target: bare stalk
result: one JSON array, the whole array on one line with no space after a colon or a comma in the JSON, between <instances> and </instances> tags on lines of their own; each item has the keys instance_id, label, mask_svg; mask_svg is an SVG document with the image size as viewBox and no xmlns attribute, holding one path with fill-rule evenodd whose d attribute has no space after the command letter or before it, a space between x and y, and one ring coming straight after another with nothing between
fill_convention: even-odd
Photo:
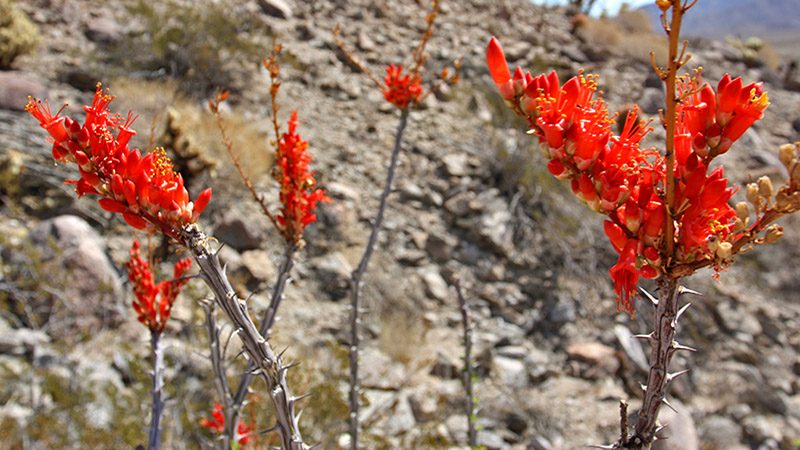
<instances>
[{"instance_id":1,"label":"bare stalk","mask_svg":"<svg viewBox=\"0 0 800 450\"><path fill-rule=\"evenodd\" d=\"M160 449L161 441L161 435L160 422L164 407L164 402L162 397L164 366L163 350L160 331L151 330L151 345L153 360L153 371L152 376L153 382L152 393L152 404L151 419L148 440L148 450L156 450Z\"/></svg>"},{"instance_id":2,"label":"bare stalk","mask_svg":"<svg viewBox=\"0 0 800 450\"><path fill-rule=\"evenodd\" d=\"M294 264L294 254L296 250L296 246L292 244L287 244L286 251L283 262L280 267L277 279L273 289L270 304L264 315L258 332L268 340L271 334L271 329L276 319L279 306L284 296L283 294L289 278L289 274ZM236 424L238 420L251 383L254 377L255 364L251 361L248 365L247 369L241 377L235 393L232 398L230 410L230 420L231 424Z\"/></svg>"},{"instance_id":3,"label":"bare stalk","mask_svg":"<svg viewBox=\"0 0 800 450\"><path fill-rule=\"evenodd\" d=\"M350 424L351 450L358 450L359 412L359 389L358 360L360 340L359 330L360 318L360 293L362 285L362 280L374 250L387 205L388 196L391 192L402 144L402 137L408 121L409 110L407 108L402 110L397 130L389 167L383 191L380 197L378 212L372 226L371 232L361 260L351 276L351 298L350 321L351 333L349 358L350 366L350 393L349 397L350 409Z\"/></svg>"},{"instance_id":4,"label":"bare stalk","mask_svg":"<svg viewBox=\"0 0 800 450\"><path fill-rule=\"evenodd\" d=\"M666 113L665 118L666 124L666 199L665 203L666 213L665 244L665 253L667 257L667 264L669 264L674 254L674 220L675 180L674 174L675 160L675 129L677 100L675 91L678 68L682 65L678 52L679 36L682 16L685 11L682 4L682 0L672 0L671 23L666 29L668 36L669 57L666 75Z\"/></svg>"},{"instance_id":5,"label":"bare stalk","mask_svg":"<svg viewBox=\"0 0 800 450\"><path fill-rule=\"evenodd\" d=\"M224 356L222 353L220 342L220 329L217 325L215 307L213 303L203 305L206 316L206 326L209 339L210 357L215 378L215 383L218 391L218 395L223 406L225 415L225 430L222 436L224 449L230 448L230 444L235 438L236 434L236 421L232 416L231 399L231 395L224 364Z\"/></svg>"},{"instance_id":6,"label":"bare stalk","mask_svg":"<svg viewBox=\"0 0 800 450\"><path fill-rule=\"evenodd\" d=\"M274 352L268 340L259 332L250 316L245 300L238 297L231 285L216 253L211 251L208 244L210 238L203 233L196 225L191 224L180 231L180 240L192 253L201 271L201 276L214 294L217 304L233 323L237 334L243 343L243 349L249 360L254 363L255 369L252 373L261 376L267 384L268 392L274 407L277 423L275 427L280 437L282 450L310 450L309 446L304 443L298 423L298 417L295 413L295 405L299 399L291 395L286 377L289 366L284 365L280 355Z\"/></svg>"},{"instance_id":7,"label":"bare stalk","mask_svg":"<svg viewBox=\"0 0 800 450\"><path fill-rule=\"evenodd\" d=\"M456 279L454 285L457 293L462 321L463 335L464 357L463 384L464 382L466 401L466 411L468 430L468 444L470 448L477 448L477 431L475 425L475 399L473 391L473 382L474 376L471 352L472 350L472 324L467 303L463 294L460 280Z\"/></svg>"}]
</instances>

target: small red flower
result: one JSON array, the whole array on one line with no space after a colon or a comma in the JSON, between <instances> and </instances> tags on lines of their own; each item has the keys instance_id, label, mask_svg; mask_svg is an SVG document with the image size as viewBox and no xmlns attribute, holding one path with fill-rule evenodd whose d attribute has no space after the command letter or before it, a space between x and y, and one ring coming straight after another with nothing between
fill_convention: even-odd
<instances>
[{"instance_id":1,"label":"small red flower","mask_svg":"<svg viewBox=\"0 0 800 450\"><path fill-rule=\"evenodd\" d=\"M199 425L213 432L220 434L225 431L225 423L226 423L222 405L217 402L215 404L210 418L202 418ZM244 445L251 441L254 434L253 424L248 425L242 422L237 425L237 434L233 439L240 445Z\"/></svg>"},{"instance_id":2,"label":"small red flower","mask_svg":"<svg viewBox=\"0 0 800 450\"><path fill-rule=\"evenodd\" d=\"M163 331L170 316L172 306L180 292L188 281L185 276L193 262L188 258L181 260L174 266L173 279L159 282L155 284L151 267L140 255L140 245L138 241L134 241L130 253L130 259L126 265L129 279L133 286L134 296L133 307L139 321L153 331L159 332Z\"/></svg>"},{"instance_id":3,"label":"small red flower","mask_svg":"<svg viewBox=\"0 0 800 450\"><path fill-rule=\"evenodd\" d=\"M49 133L53 141L53 156L56 161L74 163L78 166L80 178L66 182L75 185L78 195L97 195L101 197L99 206L108 211L121 214L127 223L137 229L160 230L169 236L177 239L181 228L196 221L211 199L211 189L206 189L192 203L180 174L176 173L172 164L163 148L144 155L137 149L130 149L128 143L135 132L131 127L136 118L130 114L125 119L107 109L114 98L98 85L92 104L84 107L86 118L83 125L70 118L51 113L48 103L30 98L26 109Z\"/></svg>"},{"instance_id":4,"label":"small red flower","mask_svg":"<svg viewBox=\"0 0 800 450\"><path fill-rule=\"evenodd\" d=\"M280 230L287 241L297 244L301 241L304 229L317 219L315 212L318 203L322 201L330 201L323 190L316 188L315 173L308 170L312 158L307 152L308 144L296 131L298 123L296 110L288 121L288 132L284 133L279 142L276 154L276 178L280 185L280 200L282 207L276 218Z\"/></svg>"},{"instance_id":5,"label":"small red flower","mask_svg":"<svg viewBox=\"0 0 800 450\"><path fill-rule=\"evenodd\" d=\"M389 65L386 69L386 74L384 81L385 85L383 89L383 93L386 100L401 109L406 109L411 102L416 103L420 101L424 90L422 86L422 77L417 73L402 75L403 65Z\"/></svg>"},{"instance_id":6,"label":"small red flower","mask_svg":"<svg viewBox=\"0 0 800 450\"><path fill-rule=\"evenodd\" d=\"M200 421L200 425L205 428L217 433L221 433L224 432L225 424L225 417L223 411L222 405L217 402L215 404L210 418L202 418Z\"/></svg>"}]
</instances>

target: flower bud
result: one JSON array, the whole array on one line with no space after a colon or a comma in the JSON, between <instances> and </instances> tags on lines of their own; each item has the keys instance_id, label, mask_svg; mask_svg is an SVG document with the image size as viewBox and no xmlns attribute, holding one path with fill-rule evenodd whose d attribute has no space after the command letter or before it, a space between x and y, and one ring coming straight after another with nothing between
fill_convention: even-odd
<instances>
[{"instance_id":1,"label":"flower bud","mask_svg":"<svg viewBox=\"0 0 800 450\"><path fill-rule=\"evenodd\" d=\"M715 254L719 246L720 241L718 237L716 235L712 235L707 238L707 246L709 251L713 254Z\"/></svg>"},{"instance_id":2,"label":"flower bud","mask_svg":"<svg viewBox=\"0 0 800 450\"><path fill-rule=\"evenodd\" d=\"M781 162L787 169L791 169L791 165L797 156L797 147L793 144L785 144L780 147L779 153L779 157Z\"/></svg>"},{"instance_id":3,"label":"flower bud","mask_svg":"<svg viewBox=\"0 0 800 450\"><path fill-rule=\"evenodd\" d=\"M744 230L746 226L746 222L742 221L741 219L737 218L734 223L732 231L735 234L740 232Z\"/></svg>"},{"instance_id":4,"label":"flower bud","mask_svg":"<svg viewBox=\"0 0 800 450\"><path fill-rule=\"evenodd\" d=\"M758 210L759 200L759 186L755 183L749 183L746 188L746 197L749 202L756 207L756 210Z\"/></svg>"},{"instance_id":5,"label":"flower bud","mask_svg":"<svg viewBox=\"0 0 800 450\"><path fill-rule=\"evenodd\" d=\"M716 249L716 256L721 259L729 259L732 255L732 244L729 242L720 242Z\"/></svg>"},{"instance_id":6,"label":"flower bud","mask_svg":"<svg viewBox=\"0 0 800 450\"><path fill-rule=\"evenodd\" d=\"M746 202L738 202L735 207L737 216L741 221L745 222L749 219L750 215L749 207Z\"/></svg>"},{"instance_id":7,"label":"flower bud","mask_svg":"<svg viewBox=\"0 0 800 450\"><path fill-rule=\"evenodd\" d=\"M656 0L656 4L662 12L666 12L672 5L672 2L669 0Z\"/></svg>"},{"instance_id":8,"label":"flower bud","mask_svg":"<svg viewBox=\"0 0 800 450\"><path fill-rule=\"evenodd\" d=\"M792 182L796 183L800 183L800 164L795 164L790 175L790 178Z\"/></svg>"},{"instance_id":9,"label":"flower bud","mask_svg":"<svg viewBox=\"0 0 800 450\"><path fill-rule=\"evenodd\" d=\"M771 199L773 192L773 187L770 178L766 176L763 176L758 179L758 183L759 195L767 199Z\"/></svg>"},{"instance_id":10,"label":"flower bud","mask_svg":"<svg viewBox=\"0 0 800 450\"><path fill-rule=\"evenodd\" d=\"M783 234L783 228L775 224L769 226L766 230L765 237L765 243L772 244L778 241Z\"/></svg>"}]
</instances>

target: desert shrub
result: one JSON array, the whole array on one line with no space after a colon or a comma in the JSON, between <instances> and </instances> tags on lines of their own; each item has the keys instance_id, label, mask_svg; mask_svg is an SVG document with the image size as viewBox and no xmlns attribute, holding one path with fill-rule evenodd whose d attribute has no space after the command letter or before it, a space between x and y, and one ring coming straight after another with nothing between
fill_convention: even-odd
<instances>
[{"instance_id":1,"label":"desert shrub","mask_svg":"<svg viewBox=\"0 0 800 450\"><path fill-rule=\"evenodd\" d=\"M658 61L666 61L667 53L667 48L663 38L654 32L649 19L645 12L635 10L633 11L622 11L618 16L607 18L593 19L589 18L577 31L579 37L589 44L597 46L604 50L616 55L641 61L649 61L650 51L654 51Z\"/></svg>"},{"instance_id":2,"label":"desert shrub","mask_svg":"<svg viewBox=\"0 0 800 450\"><path fill-rule=\"evenodd\" d=\"M127 78L120 78L111 83L121 109L135 111L140 115L137 121L142 133L134 137L134 145L145 149L158 144L170 151L177 166L184 176L194 177L203 173L218 175L224 179L231 177L226 185L237 187L241 184L230 165L222 166L217 174L218 163L228 158L212 114L182 92L178 83L173 80L155 81ZM263 175L268 175L272 165L272 153L269 149L268 126L266 119L260 123L235 112L225 113L226 125L230 130L234 146L242 159L248 162L246 169L249 176L256 180Z\"/></svg>"},{"instance_id":3,"label":"desert shrub","mask_svg":"<svg viewBox=\"0 0 800 450\"><path fill-rule=\"evenodd\" d=\"M251 14L240 14L224 2L203 2L202 6L179 0L168 0L156 3L141 0L127 7L134 20L144 25L130 35L132 42L124 41L111 50L112 61L132 71L163 72L180 81L182 90L205 97L220 87L235 90L242 87L241 81L247 74L241 65L241 61L260 61L264 49L250 36L268 36L266 25ZM131 54L129 48L137 48L143 50Z\"/></svg>"},{"instance_id":4,"label":"desert shrub","mask_svg":"<svg viewBox=\"0 0 800 450\"><path fill-rule=\"evenodd\" d=\"M747 66L752 67L759 67L763 66L776 71L780 66L781 60L780 56L775 48L767 42L757 37L750 37L744 40L733 37L728 37L726 41L741 52L742 59Z\"/></svg>"},{"instance_id":5,"label":"desert shrub","mask_svg":"<svg viewBox=\"0 0 800 450\"><path fill-rule=\"evenodd\" d=\"M16 58L22 55L29 53L34 50L38 42L38 31L36 27L30 20L25 13L19 10L11 0L0 0L0 69L8 69Z\"/></svg>"}]
</instances>

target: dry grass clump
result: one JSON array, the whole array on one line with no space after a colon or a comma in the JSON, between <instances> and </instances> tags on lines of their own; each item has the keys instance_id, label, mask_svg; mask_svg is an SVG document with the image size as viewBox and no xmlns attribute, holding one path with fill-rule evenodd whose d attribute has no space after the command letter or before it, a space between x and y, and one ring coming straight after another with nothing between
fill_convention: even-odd
<instances>
[{"instance_id":1,"label":"dry grass clump","mask_svg":"<svg viewBox=\"0 0 800 450\"><path fill-rule=\"evenodd\" d=\"M177 83L171 80L162 81L122 78L111 83L112 94L117 95L118 109L136 111L139 115L136 128L140 134L135 137L134 145L147 150L156 145L160 145L175 153L177 163L192 174L197 175L205 171L214 176L219 169L219 176L226 180L230 177L231 183L220 183L238 187L240 183L230 164L213 114L204 107L204 103L199 103L182 94ZM244 164L247 175L256 180L269 175L273 161L273 154L269 142L269 124L267 119L253 120L235 111L224 112L227 127L234 146Z\"/></svg>"},{"instance_id":2,"label":"dry grass clump","mask_svg":"<svg viewBox=\"0 0 800 450\"><path fill-rule=\"evenodd\" d=\"M26 14L18 9L11 0L0 0L0 69L8 69L16 58L24 54L29 53L34 50L39 40L39 35L37 27L32 23Z\"/></svg>"}]
</instances>

